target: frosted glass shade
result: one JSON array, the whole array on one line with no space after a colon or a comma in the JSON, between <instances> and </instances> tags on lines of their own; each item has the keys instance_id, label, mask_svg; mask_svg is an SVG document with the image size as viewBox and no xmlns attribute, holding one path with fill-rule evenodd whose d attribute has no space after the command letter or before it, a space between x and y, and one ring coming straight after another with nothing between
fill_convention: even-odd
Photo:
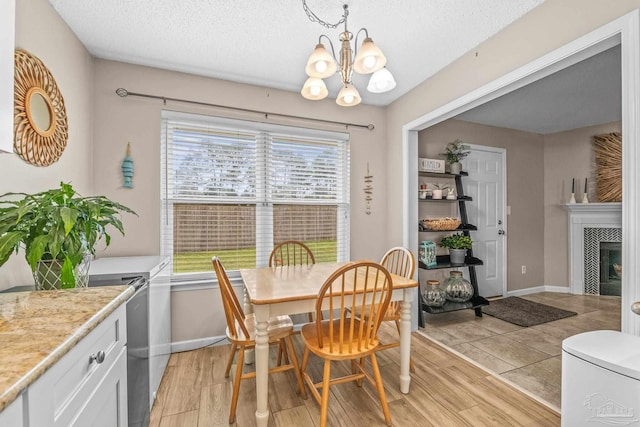
<instances>
[{"instance_id":1,"label":"frosted glass shade","mask_svg":"<svg viewBox=\"0 0 640 427\"><path fill-rule=\"evenodd\" d=\"M331 54L326 50L323 44L319 43L314 50L307 62L305 69L306 74L310 77L321 78L325 78L331 76L337 72L337 65Z\"/></svg>"},{"instance_id":2,"label":"frosted glass shade","mask_svg":"<svg viewBox=\"0 0 640 427\"><path fill-rule=\"evenodd\" d=\"M301 94L304 98L312 100L320 100L326 98L328 95L328 91L326 85L322 79L313 77L309 77L306 81L301 91Z\"/></svg>"},{"instance_id":3,"label":"frosted glass shade","mask_svg":"<svg viewBox=\"0 0 640 427\"><path fill-rule=\"evenodd\" d=\"M343 87L339 93L337 99L336 97L336 102L338 105L348 107L357 105L361 102L361 98L359 93L355 87L351 84L348 84Z\"/></svg>"},{"instance_id":4,"label":"frosted glass shade","mask_svg":"<svg viewBox=\"0 0 640 427\"><path fill-rule=\"evenodd\" d=\"M363 42L354 60L353 69L356 72L360 74L369 74L378 71L386 65L386 58L380 49L373 43L372 39L367 37Z\"/></svg>"},{"instance_id":5,"label":"frosted glass shade","mask_svg":"<svg viewBox=\"0 0 640 427\"><path fill-rule=\"evenodd\" d=\"M368 84L367 89L369 92L376 93L381 93L389 91L396 87L396 82L389 70L385 68L382 68L374 73L371 77Z\"/></svg>"}]
</instances>

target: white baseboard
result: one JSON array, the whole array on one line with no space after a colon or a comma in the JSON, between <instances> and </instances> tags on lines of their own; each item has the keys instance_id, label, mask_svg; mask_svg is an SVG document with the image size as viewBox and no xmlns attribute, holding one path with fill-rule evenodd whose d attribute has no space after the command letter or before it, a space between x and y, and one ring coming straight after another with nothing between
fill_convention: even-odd
<instances>
[{"instance_id":1,"label":"white baseboard","mask_svg":"<svg viewBox=\"0 0 640 427\"><path fill-rule=\"evenodd\" d=\"M540 286L512 291L508 291L506 296L518 296L542 292L568 293L570 293L570 288L566 286Z\"/></svg>"},{"instance_id":2,"label":"white baseboard","mask_svg":"<svg viewBox=\"0 0 640 427\"><path fill-rule=\"evenodd\" d=\"M221 336L217 337L211 337L201 338L176 342L171 342L171 352L174 353L194 350L214 345L224 345L229 344L225 336Z\"/></svg>"}]
</instances>

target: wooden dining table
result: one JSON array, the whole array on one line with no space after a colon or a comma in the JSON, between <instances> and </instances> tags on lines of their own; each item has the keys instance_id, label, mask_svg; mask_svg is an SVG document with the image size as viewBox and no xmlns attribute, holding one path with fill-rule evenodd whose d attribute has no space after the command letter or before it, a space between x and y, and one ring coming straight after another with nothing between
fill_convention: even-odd
<instances>
[{"instance_id":1,"label":"wooden dining table","mask_svg":"<svg viewBox=\"0 0 640 427\"><path fill-rule=\"evenodd\" d=\"M320 263L307 266L282 266L240 270L245 288L245 313L254 312L256 323L255 367L256 373L256 394L257 400L256 421L257 427L266 427L269 419L268 396L268 375L269 351L267 327L269 318L279 315L291 315L315 311L316 299L320 289L330 275L340 267L348 263ZM392 301L401 301L400 334L400 372L399 377L400 391L405 394L409 392L411 378L409 370L411 335L411 303L418 283L414 280L391 274L393 285Z\"/></svg>"}]
</instances>

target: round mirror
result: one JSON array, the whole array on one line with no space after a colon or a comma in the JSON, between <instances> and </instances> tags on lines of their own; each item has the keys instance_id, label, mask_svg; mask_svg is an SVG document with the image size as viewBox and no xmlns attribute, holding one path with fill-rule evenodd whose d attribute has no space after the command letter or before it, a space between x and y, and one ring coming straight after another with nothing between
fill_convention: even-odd
<instances>
[{"instance_id":1,"label":"round mirror","mask_svg":"<svg viewBox=\"0 0 640 427\"><path fill-rule=\"evenodd\" d=\"M57 161L66 147L68 138L68 124L64 100L53 76L40 59L21 49L17 49L14 56L15 62L14 93L14 150L22 159L31 164L39 166L47 166Z\"/></svg>"},{"instance_id":2,"label":"round mirror","mask_svg":"<svg viewBox=\"0 0 640 427\"><path fill-rule=\"evenodd\" d=\"M52 125L56 124L52 120L53 111L47 95L41 88L32 88L27 95L26 110L27 116L34 130L43 136L53 133Z\"/></svg>"}]
</instances>

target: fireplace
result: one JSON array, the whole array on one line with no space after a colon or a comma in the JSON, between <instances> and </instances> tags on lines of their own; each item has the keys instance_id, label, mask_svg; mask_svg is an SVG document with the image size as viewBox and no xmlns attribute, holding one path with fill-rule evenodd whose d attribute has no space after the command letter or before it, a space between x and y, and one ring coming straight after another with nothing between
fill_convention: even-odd
<instances>
[{"instance_id":1,"label":"fireplace","mask_svg":"<svg viewBox=\"0 0 640 427\"><path fill-rule=\"evenodd\" d=\"M621 253L622 231L621 203L590 203L588 204L570 204L566 205L569 215L569 257L570 291L574 294L609 295L617 289L616 295L620 295L621 286L621 278L609 274L613 264L621 265ZM603 255L615 259L601 268L601 259ZM601 289L601 283L606 275L604 290ZM601 250L601 246L605 248L603 254Z\"/></svg>"},{"instance_id":2,"label":"fireplace","mask_svg":"<svg viewBox=\"0 0 640 427\"><path fill-rule=\"evenodd\" d=\"M600 256L599 269L600 273L599 294L602 295L610 295L621 296L621 256L622 248L620 242L600 242Z\"/></svg>"}]
</instances>

